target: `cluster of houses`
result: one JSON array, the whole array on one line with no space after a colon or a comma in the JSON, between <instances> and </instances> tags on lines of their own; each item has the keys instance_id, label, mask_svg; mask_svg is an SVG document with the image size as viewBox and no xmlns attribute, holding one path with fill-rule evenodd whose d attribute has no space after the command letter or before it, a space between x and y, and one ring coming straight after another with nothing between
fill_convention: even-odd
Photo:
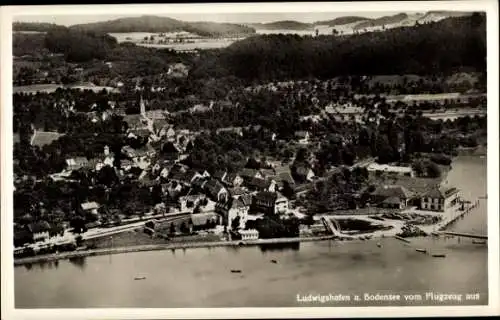
<instances>
[{"instance_id":1,"label":"cluster of houses","mask_svg":"<svg viewBox=\"0 0 500 320\"><path fill-rule=\"evenodd\" d=\"M406 179L400 179L391 184L385 184L381 185L370 194L372 203L381 208L394 209L405 209L410 206L416 207L420 210L426 211L443 212L455 207L462 202L459 191L457 188L443 184L437 183L431 179L421 178L409 178L413 180ZM416 181L421 186L415 186Z\"/></svg>"},{"instance_id":2,"label":"cluster of houses","mask_svg":"<svg viewBox=\"0 0 500 320\"><path fill-rule=\"evenodd\" d=\"M454 187L448 185L439 178L433 179L416 177L412 167L408 166L400 166L385 164L369 163L364 166L372 177L385 177L387 182L378 186L374 191L370 193L370 203L382 208L395 209L404 209L410 206L415 207L421 210L430 211L443 212L449 208L455 206L461 202L459 190Z\"/></svg>"},{"instance_id":3,"label":"cluster of houses","mask_svg":"<svg viewBox=\"0 0 500 320\"><path fill-rule=\"evenodd\" d=\"M170 207L177 208L180 212L213 211L221 215L223 223L231 229L233 220L240 216L240 228L244 227L249 215L253 213L258 215L286 213L288 206L288 199L281 194L286 185L292 189L296 184L296 177L303 174L303 181L310 180L314 174L310 168L302 167L296 168L293 174L290 166L270 167L266 169L256 169L244 168L237 172L231 172L224 170L210 173L205 170L195 170L180 163L180 158L174 144L169 144L175 148L172 152L178 155L169 158L168 153L157 158L157 151L148 143L144 148L135 149L126 145L121 152L126 155L128 159L121 160L119 169L115 167L114 156L106 146L102 155L98 160L91 161L84 157L76 157L66 160L66 171L51 176L55 179L66 179L71 176L71 171L86 168L98 171L105 166L113 167L119 177L133 176L141 186L146 187L152 190L155 185L161 186L162 194L169 199Z\"/></svg>"}]
</instances>

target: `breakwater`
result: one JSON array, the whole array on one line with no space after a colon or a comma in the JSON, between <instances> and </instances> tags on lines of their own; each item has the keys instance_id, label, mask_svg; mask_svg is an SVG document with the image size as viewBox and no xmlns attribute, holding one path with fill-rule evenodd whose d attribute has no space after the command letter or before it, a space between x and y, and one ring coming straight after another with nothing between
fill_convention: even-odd
<instances>
[{"instance_id":1,"label":"breakwater","mask_svg":"<svg viewBox=\"0 0 500 320\"><path fill-rule=\"evenodd\" d=\"M169 250L196 248L209 248L231 246L251 246L265 244L277 244L301 242L322 241L335 239L333 236L320 236L316 237L279 238L267 239L244 240L226 241L201 242L181 243L172 243L123 247L98 249L89 250L36 256L17 259L14 259L14 266L34 263L47 262L82 257L115 254L146 251Z\"/></svg>"}]
</instances>

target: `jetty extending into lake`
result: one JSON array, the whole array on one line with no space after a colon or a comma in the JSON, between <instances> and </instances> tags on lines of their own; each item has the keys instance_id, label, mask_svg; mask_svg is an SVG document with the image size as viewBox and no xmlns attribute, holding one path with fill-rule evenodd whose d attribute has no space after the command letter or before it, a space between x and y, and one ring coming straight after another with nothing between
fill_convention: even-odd
<instances>
[{"instance_id":1,"label":"jetty extending into lake","mask_svg":"<svg viewBox=\"0 0 500 320\"><path fill-rule=\"evenodd\" d=\"M454 223L459 219L464 217L467 214L471 213L474 209L480 205L480 201L476 200L475 202L467 206L464 210L456 211L451 216L446 219L444 223L439 229L439 231L443 231L450 225Z\"/></svg>"}]
</instances>

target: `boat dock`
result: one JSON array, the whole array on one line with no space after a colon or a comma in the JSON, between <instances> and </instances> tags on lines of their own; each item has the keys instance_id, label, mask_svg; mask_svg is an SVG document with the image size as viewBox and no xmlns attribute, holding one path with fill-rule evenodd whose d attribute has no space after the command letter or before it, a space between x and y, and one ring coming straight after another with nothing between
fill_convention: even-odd
<instances>
[{"instance_id":1,"label":"boat dock","mask_svg":"<svg viewBox=\"0 0 500 320\"><path fill-rule=\"evenodd\" d=\"M474 202L474 203L470 204L463 210L459 210L455 211L439 229L439 231L444 231L449 226L455 222L459 219L463 218L465 215L470 213L477 207L479 207L480 203L479 199Z\"/></svg>"}]
</instances>

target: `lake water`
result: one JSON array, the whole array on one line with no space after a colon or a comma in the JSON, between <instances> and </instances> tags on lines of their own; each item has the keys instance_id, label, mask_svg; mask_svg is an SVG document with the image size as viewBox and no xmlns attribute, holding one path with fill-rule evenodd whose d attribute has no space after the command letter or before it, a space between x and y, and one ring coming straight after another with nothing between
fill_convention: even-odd
<instances>
[{"instance_id":1,"label":"lake water","mask_svg":"<svg viewBox=\"0 0 500 320\"><path fill-rule=\"evenodd\" d=\"M15 267L15 303L17 308L166 307L264 307L382 305L417 305L488 304L487 246L474 244L471 239L434 239L428 238L412 239L412 243L408 244L389 238L359 242L330 241L300 244L292 248L262 248L256 247L196 249L131 253L108 256L90 257L71 262L67 261L42 265ZM448 182L462 188L464 197L471 199L486 195L486 159L477 157L462 157L453 163L453 168L448 177ZM323 294L361 295L365 294L421 294L424 299L419 302L407 302L402 295L400 301L386 302L327 302L323 304L298 302L296 295ZM450 228L454 230L486 234L487 213L486 200L481 200L481 206ZM464 295L461 302L425 300L427 292ZM432 253L445 253L447 258L436 258L416 252L414 248L427 248ZM478 293L477 299L464 301L465 294ZM144 280L134 282L134 277L146 276ZM231 273L232 269L239 269L242 273Z\"/></svg>"}]
</instances>

